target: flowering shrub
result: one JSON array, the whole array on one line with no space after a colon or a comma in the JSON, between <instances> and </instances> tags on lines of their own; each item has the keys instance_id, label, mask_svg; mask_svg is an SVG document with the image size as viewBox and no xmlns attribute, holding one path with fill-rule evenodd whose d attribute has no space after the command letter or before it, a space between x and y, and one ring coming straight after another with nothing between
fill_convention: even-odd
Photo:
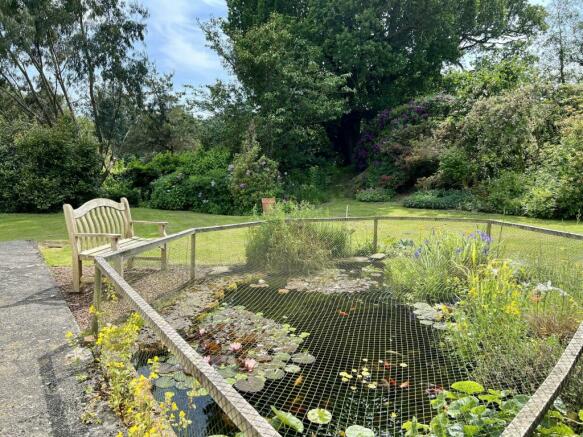
<instances>
[{"instance_id":1,"label":"flowering shrub","mask_svg":"<svg viewBox=\"0 0 583 437\"><path fill-rule=\"evenodd\" d=\"M174 210L191 210L204 213L227 214L234 212L234 201L229 188L229 176L228 169L230 156L228 152L217 149L207 151L199 150L193 153L185 153L181 155L180 163L176 170L159 178L153 182L150 202L150 206L154 208Z\"/></svg>"},{"instance_id":2,"label":"flowering shrub","mask_svg":"<svg viewBox=\"0 0 583 437\"><path fill-rule=\"evenodd\" d=\"M252 125L249 130L247 138L243 145L241 153L236 155L230 168L231 173L230 186L230 190L232 194L237 212L244 213L249 213L255 208L260 206L262 198L276 197L280 195L282 190L278 168L278 163L261 154L261 150L259 145L256 140L254 129Z\"/></svg>"}]
</instances>

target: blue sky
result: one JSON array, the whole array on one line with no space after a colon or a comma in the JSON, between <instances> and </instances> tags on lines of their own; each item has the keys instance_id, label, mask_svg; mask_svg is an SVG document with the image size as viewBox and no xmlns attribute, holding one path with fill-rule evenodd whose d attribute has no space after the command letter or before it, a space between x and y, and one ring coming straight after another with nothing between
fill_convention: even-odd
<instances>
[{"instance_id":1,"label":"blue sky","mask_svg":"<svg viewBox=\"0 0 583 437\"><path fill-rule=\"evenodd\" d=\"M186 84L196 86L209 84L218 79L227 79L228 75L217 55L205 46L205 39L197 23L197 19L205 21L212 17L226 16L226 0L142 0L142 4L149 10L148 29L145 42L148 55L161 73L174 73L175 88L180 88Z\"/></svg>"},{"instance_id":2,"label":"blue sky","mask_svg":"<svg viewBox=\"0 0 583 437\"><path fill-rule=\"evenodd\" d=\"M197 23L197 19L205 21L213 17L226 16L226 0L142 0L142 4L149 10L148 31L145 42L148 54L161 73L174 73L175 88L179 89L186 84L197 86L213 83L217 79L228 79L229 75L223 67L219 58L214 52L206 47L205 39ZM545 4L549 0L531 0L533 4Z\"/></svg>"}]
</instances>

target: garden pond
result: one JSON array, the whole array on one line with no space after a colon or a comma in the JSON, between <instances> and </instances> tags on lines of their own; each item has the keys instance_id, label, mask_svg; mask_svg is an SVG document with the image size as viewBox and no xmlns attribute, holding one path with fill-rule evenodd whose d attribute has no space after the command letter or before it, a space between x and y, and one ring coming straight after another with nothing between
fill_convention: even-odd
<instances>
[{"instance_id":1,"label":"garden pond","mask_svg":"<svg viewBox=\"0 0 583 437\"><path fill-rule=\"evenodd\" d=\"M203 357L265 417L273 416L272 407L292 414L301 421L304 435L337 436L339 432L356 425L372 429L377 436L400 434L403 422L415 416L421 421L429 421L433 414L429 401L453 382L468 378L468 368L444 350L441 337L448 307L421 303L406 305L395 300L384 283L383 263L373 259L354 258L340 263L334 268L302 277L255 276L252 280L233 282L219 290L220 301L190 318L191 325L182 329L182 334ZM176 430L181 435L235 435L237 429L193 378L184 374L172 356L161 356L156 371L154 394L161 402L167 390L175 393L174 400L193 423L185 430ZM143 357L138 364L139 372L148 375L150 368ZM291 426L278 430L283 435L300 435ZM307 413L319 408L320 417Z\"/></svg>"}]
</instances>

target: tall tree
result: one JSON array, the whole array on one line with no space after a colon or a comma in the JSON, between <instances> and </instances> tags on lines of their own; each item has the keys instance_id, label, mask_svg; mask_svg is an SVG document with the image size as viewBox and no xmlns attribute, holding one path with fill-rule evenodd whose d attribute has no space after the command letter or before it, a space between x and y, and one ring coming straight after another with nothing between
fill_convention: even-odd
<instances>
[{"instance_id":1,"label":"tall tree","mask_svg":"<svg viewBox=\"0 0 583 437\"><path fill-rule=\"evenodd\" d=\"M541 36L540 47L541 63L546 72L558 82L563 84L577 78L583 66L583 4L574 0L551 0L547 7L547 16L548 30Z\"/></svg>"},{"instance_id":2,"label":"tall tree","mask_svg":"<svg viewBox=\"0 0 583 437\"><path fill-rule=\"evenodd\" d=\"M285 0L227 0L228 18L220 23L220 29L229 37L226 43L206 28L211 44L232 68L261 109L276 92L282 96L291 91L298 95L306 95L319 81L306 79L304 72L310 71L303 62L311 62L328 84L333 78L339 93L327 92L335 97L333 108L338 109L336 98L340 95L344 107L340 115L331 111L326 118L303 120L300 112L289 112L290 125L296 126L316 120L323 126L329 139L347 162L351 161L353 147L358 139L362 120L375 114L379 109L405 101L432 88L438 79L445 64L457 62L468 51L502 45L533 34L544 24L544 11L542 7L532 5L526 0ZM274 82L274 71L290 72L291 65L300 66L296 71L307 80ZM278 45L287 40L284 56L279 54Z\"/></svg>"},{"instance_id":3,"label":"tall tree","mask_svg":"<svg viewBox=\"0 0 583 437\"><path fill-rule=\"evenodd\" d=\"M145 58L137 51L136 46L144 38L146 12L142 7L119 0L9 0L0 2L0 77L4 86L0 86L0 91L24 112L42 124L51 125L67 111L74 118L76 114L85 113L91 117L102 156L110 154L113 146L115 126L124 99L131 98L140 103L143 82L148 70Z\"/></svg>"}]
</instances>

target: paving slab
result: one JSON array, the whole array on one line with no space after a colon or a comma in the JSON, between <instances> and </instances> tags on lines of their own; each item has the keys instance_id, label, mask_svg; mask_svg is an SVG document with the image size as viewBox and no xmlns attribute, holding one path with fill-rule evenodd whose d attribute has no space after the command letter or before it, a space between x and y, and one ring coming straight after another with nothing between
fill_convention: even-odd
<instances>
[{"instance_id":1,"label":"paving slab","mask_svg":"<svg viewBox=\"0 0 583 437\"><path fill-rule=\"evenodd\" d=\"M80 417L83 410L82 386L77 382L74 369L65 358L71 350L64 339L67 331L77 333L79 329L68 307L38 251L35 243L26 241L0 242L0 437L35 436L51 436L60 437L94 435L109 435L106 431L100 432L82 423Z\"/></svg>"}]
</instances>

